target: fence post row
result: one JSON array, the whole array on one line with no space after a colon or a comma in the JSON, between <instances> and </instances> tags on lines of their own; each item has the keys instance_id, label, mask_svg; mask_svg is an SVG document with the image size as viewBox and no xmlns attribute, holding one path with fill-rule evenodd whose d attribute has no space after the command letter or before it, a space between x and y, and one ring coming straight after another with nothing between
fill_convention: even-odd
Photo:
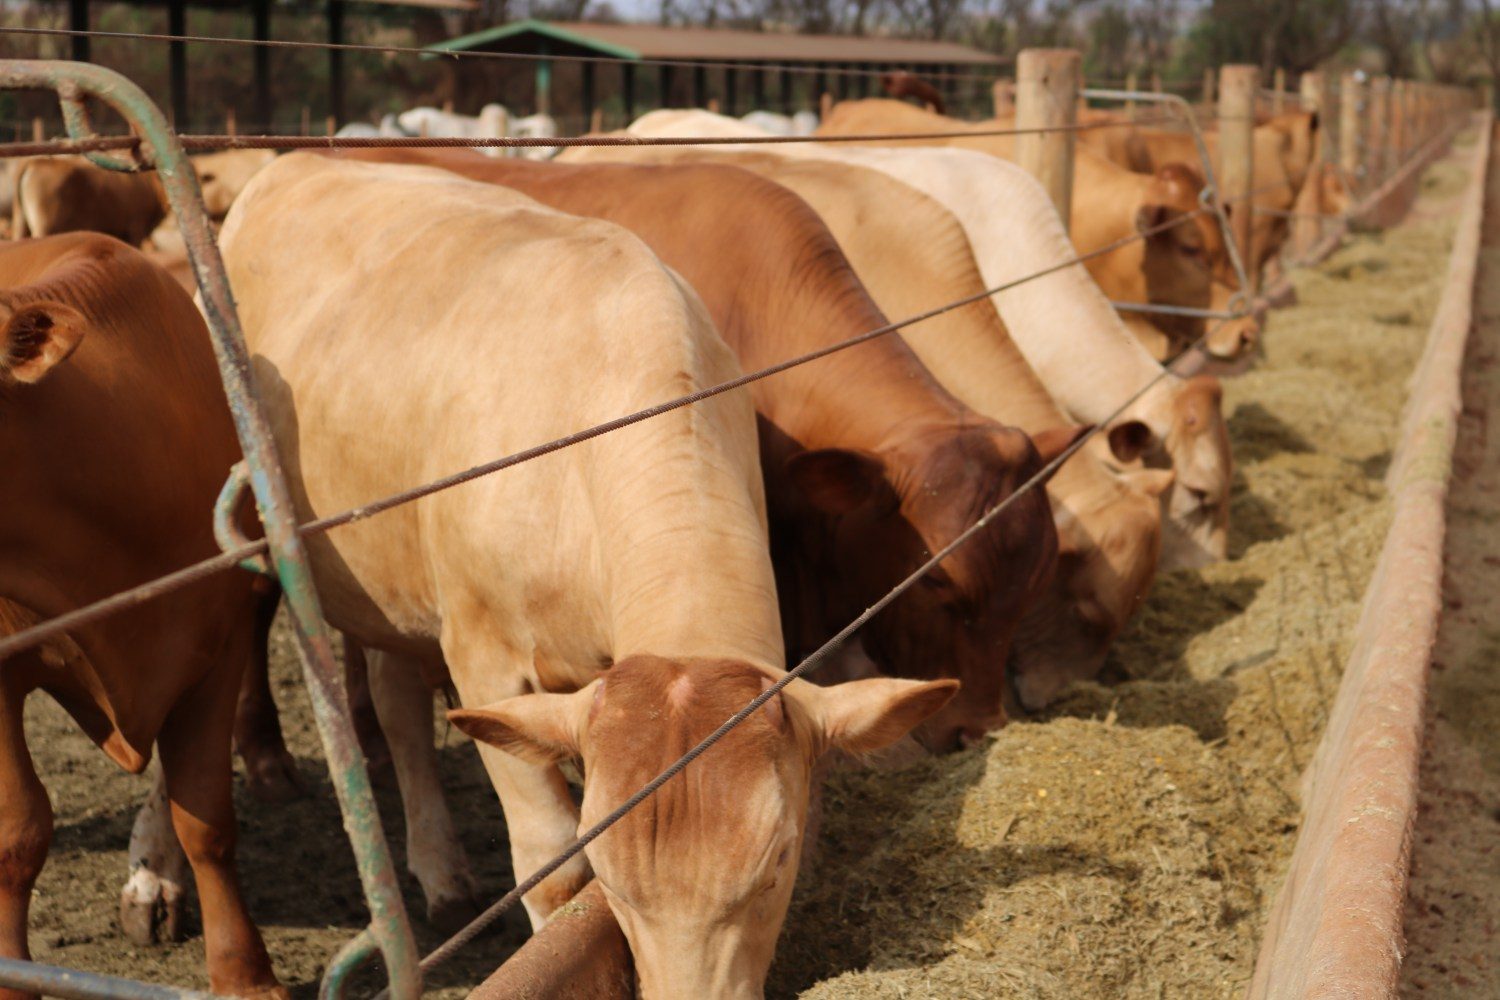
<instances>
[{"instance_id":1,"label":"fence post row","mask_svg":"<svg viewBox=\"0 0 1500 1000\"><path fill-rule=\"evenodd\" d=\"M1076 125L1081 59L1079 51L1064 49L1028 49L1021 52L1017 60L1016 127L1021 129ZM1057 209L1065 227L1070 227L1075 134L1070 130L1019 135L1015 137L1017 162L1040 180Z\"/></svg>"},{"instance_id":2,"label":"fence post row","mask_svg":"<svg viewBox=\"0 0 1500 1000\"><path fill-rule=\"evenodd\" d=\"M1254 177L1254 142L1255 110L1260 81L1258 66L1237 64L1224 66L1219 73L1220 162L1219 169L1220 197L1228 213L1232 237L1246 266L1246 277L1252 287L1242 290L1248 295L1255 292L1256 271L1252 249L1252 232Z\"/></svg>"}]
</instances>

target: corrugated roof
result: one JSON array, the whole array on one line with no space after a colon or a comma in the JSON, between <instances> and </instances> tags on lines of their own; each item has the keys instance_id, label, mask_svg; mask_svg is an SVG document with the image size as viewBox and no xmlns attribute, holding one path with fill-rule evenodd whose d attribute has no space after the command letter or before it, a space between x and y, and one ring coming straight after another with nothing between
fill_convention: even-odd
<instances>
[{"instance_id":1,"label":"corrugated roof","mask_svg":"<svg viewBox=\"0 0 1500 1000\"><path fill-rule=\"evenodd\" d=\"M728 61L996 65L1005 62L1001 57L955 43L874 37L831 36L718 29L662 27L657 25L525 20L502 25L432 45L433 49L536 52L539 44L546 43L557 54L596 54L636 60Z\"/></svg>"}]
</instances>

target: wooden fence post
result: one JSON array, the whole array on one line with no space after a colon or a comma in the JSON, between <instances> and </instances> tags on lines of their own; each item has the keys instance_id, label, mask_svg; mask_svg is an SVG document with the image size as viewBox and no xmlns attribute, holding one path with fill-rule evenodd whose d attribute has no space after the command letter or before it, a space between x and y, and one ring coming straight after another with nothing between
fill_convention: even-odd
<instances>
[{"instance_id":1,"label":"wooden fence post","mask_svg":"<svg viewBox=\"0 0 1500 1000\"><path fill-rule=\"evenodd\" d=\"M1273 89L1271 111L1272 115L1281 115L1285 109L1286 83L1286 73L1284 68L1278 67L1274 70L1273 79Z\"/></svg>"},{"instance_id":2,"label":"wooden fence post","mask_svg":"<svg viewBox=\"0 0 1500 1000\"><path fill-rule=\"evenodd\" d=\"M1202 101L1205 111L1211 112L1215 104L1215 70L1211 67L1206 67L1203 72L1202 89Z\"/></svg>"},{"instance_id":3,"label":"wooden fence post","mask_svg":"<svg viewBox=\"0 0 1500 1000\"><path fill-rule=\"evenodd\" d=\"M1312 156L1314 165L1332 161L1335 157L1331 131L1336 125L1331 81L1328 75L1321 71L1309 71L1302 74L1299 81L1299 89L1303 111L1317 116L1318 128Z\"/></svg>"},{"instance_id":4,"label":"wooden fence post","mask_svg":"<svg viewBox=\"0 0 1500 1000\"><path fill-rule=\"evenodd\" d=\"M1407 111L1407 94L1408 82L1401 80L1392 81L1389 102L1388 153L1385 159L1385 170L1388 175L1399 169L1406 157L1409 144Z\"/></svg>"},{"instance_id":5,"label":"wooden fence post","mask_svg":"<svg viewBox=\"0 0 1500 1000\"><path fill-rule=\"evenodd\" d=\"M1124 88L1127 91L1133 92L1138 90L1138 80L1137 73L1133 70L1126 73ZM1129 120L1135 121L1137 115L1137 110L1136 103L1132 100L1127 100L1125 107L1125 111Z\"/></svg>"},{"instance_id":6,"label":"wooden fence post","mask_svg":"<svg viewBox=\"0 0 1500 1000\"><path fill-rule=\"evenodd\" d=\"M1017 103L1016 128L1021 129L1075 125L1077 118L1078 85L1081 69L1081 54L1075 49L1027 49L1020 52L1017 63ZM1018 135L1016 139L1017 162L1040 180L1057 209L1065 227L1070 225L1075 134L1072 130Z\"/></svg>"},{"instance_id":7,"label":"wooden fence post","mask_svg":"<svg viewBox=\"0 0 1500 1000\"><path fill-rule=\"evenodd\" d=\"M1259 68L1252 65L1235 64L1222 67L1219 76L1220 177L1221 198L1228 210L1232 235L1243 260L1251 287L1243 291L1253 295L1258 277L1253 255L1252 236L1254 177L1254 141L1255 111L1260 82Z\"/></svg>"},{"instance_id":8,"label":"wooden fence post","mask_svg":"<svg viewBox=\"0 0 1500 1000\"><path fill-rule=\"evenodd\" d=\"M1340 107L1340 147L1339 162L1352 184L1360 187L1363 176L1364 110L1367 94L1366 83L1360 74L1349 72L1343 75L1341 82Z\"/></svg>"},{"instance_id":9,"label":"wooden fence post","mask_svg":"<svg viewBox=\"0 0 1500 1000\"><path fill-rule=\"evenodd\" d=\"M42 117L34 117L32 120L32 140L39 143L45 139L45 129Z\"/></svg>"},{"instance_id":10,"label":"wooden fence post","mask_svg":"<svg viewBox=\"0 0 1500 1000\"><path fill-rule=\"evenodd\" d=\"M1385 179L1384 172L1389 141L1388 125L1389 113L1390 79L1383 76L1370 81L1366 128L1365 173L1371 188L1377 187Z\"/></svg>"}]
</instances>

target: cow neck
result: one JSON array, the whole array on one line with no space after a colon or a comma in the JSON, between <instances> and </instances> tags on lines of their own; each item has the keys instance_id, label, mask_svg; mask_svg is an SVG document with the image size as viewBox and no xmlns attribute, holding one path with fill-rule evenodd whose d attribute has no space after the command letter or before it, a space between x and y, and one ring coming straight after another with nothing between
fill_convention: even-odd
<instances>
[{"instance_id":1,"label":"cow neck","mask_svg":"<svg viewBox=\"0 0 1500 1000\"><path fill-rule=\"evenodd\" d=\"M633 430L617 434L610 447L595 449L596 461L589 474L599 526L597 569L608 597L613 659L643 652L673 658L733 659L775 669L783 668L783 647L765 528L764 502L750 415L743 399L721 398L659 416ZM717 376L693 357L703 330L687 331L675 356L662 355L658 372L692 372L701 383Z\"/></svg>"},{"instance_id":2,"label":"cow neck","mask_svg":"<svg viewBox=\"0 0 1500 1000\"><path fill-rule=\"evenodd\" d=\"M1083 266L1077 265L1025 281L992 298L1002 320L1028 364L1079 419L1104 420L1125 398L1127 386L1143 384L1161 372L1160 366L1130 333ZM962 217L985 283L989 288L1019 280L1077 256L1042 188L1021 178L1011 178L1008 183L983 185L983 209ZM1010 219L1005 226L975 224L975 220Z\"/></svg>"},{"instance_id":3,"label":"cow neck","mask_svg":"<svg viewBox=\"0 0 1500 1000\"><path fill-rule=\"evenodd\" d=\"M953 429L972 421L974 414L938 384L898 333L892 333L793 369L760 383L756 409L806 449L836 447L882 452L921 435ZM811 351L889 324L840 253L836 264L831 262L817 280L781 287L780 294L744 296L720 323L748 370L772 364L787 356ZM766 337L761 331L781 333ZM771 347L781 345L774 357Z\"/></svg>"}]
</instances>

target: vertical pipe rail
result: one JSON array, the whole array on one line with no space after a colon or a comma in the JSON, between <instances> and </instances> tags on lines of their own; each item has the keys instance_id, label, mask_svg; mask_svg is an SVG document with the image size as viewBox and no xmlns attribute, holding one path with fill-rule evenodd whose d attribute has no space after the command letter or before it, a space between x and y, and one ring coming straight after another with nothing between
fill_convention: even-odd
<instances>
[{"instance_id":1,"label":"vertical pipe rail","mask_svg":"<svg viewBox=\"0 0 1500 1000\"><path fill-rule=\"evenodd\" d=\"M329 98L329 113L340 122L344 119L344 99L343 54L341 48L333 47L328 50ZM344 0L327 0L327 39L331 46L341 46L344 42Z\"/></svg>"},{"instance_id":2,"label":"vertical pipe rail","mask_svg":"<svg viewBox=\"0 0 1500 1000\"><path fill-rule=\"evenodd\" d=\"M70 137L92 138L85 101L92 96L112 108L141 136L141 163L98 152L88 157L106 169L135 170L142 164L154 167L180 227L198 287L226 395L249 472L249 482L268 541L272 564L283 587L285 605L292 619L315 718L372 919L369 933L383 955L393 999L414 1000L422 993L418 957L361 752L354 737L341 672L334 658L331 632L322 617L294 507L269 425L255 392L247 350L213 230L205 211L196 173L163 115L137 86L115 72L94 65L44 61L0 60L0 89L52 89L58 93ZM351 962L370 956L368 952L347 954Z\"/></svg>"},{"instance_id":3,"label":"vertical pipe rail","mask_svg":"<svg viewBox=\"0 0 1500 1000\"><path fill-rule=\"evenodd\" d=\"M1081 56L1076 49L1026 49L1019 54L1017 65L1017 103L1016 126L1019 130L1075 125L1077 118ZM1075 135L1072 130L1016 135L1017 163L1041 181L1066 228L1070 226Z\"/></svg>"},{"instance_id":4,"label":"vertical pipe rail","mask_svg":"<svg viewBox=\"0 0 1500 1000\"><path fill-rule=\"evenodd\" d=\"M1339 163L1355 195L1361 193L1365 185L1363 166L1365 106L1367 95L1367 86L1362 74L1355 72L1345 73L1342 78L1340 100Z\"/></svg>"},{"instance_id":5,"label":"vertical pipe rail","mask_svg":"<svg viewBox=\"0 0 1500 1000\"><path fill-rule=\"evenodd\" d=\"M1253 295L1258 279L1258 270L1252 244L1254 205L1254 141L1255 109L1260 79L1258 66L1237 64L1222 67L1219 78L1220 170L1221 195L1229 209L1229 218L1232 237L1246 268L1247 294Z\"/></svg>"},{"instance_id":6,"label":"vertical pipe rail","mask_svg":"<svg viewBox=\"0 0 1500 1000\"><path fill-rule=\"evenodd\" d=\"M75 32L86 32L90 29L89 0L68 0L69 18L69 29ZM70 57L75 62L88 62L91 56L90 45L91 38L86 34L73 34L70 39Z\"/></svg>"},{"instance_id":7,"label":"vertical pipe rail","mask_svg":"<svg viewBox=\"0 0 1500 1000\"><path fill-rule=\"evenodd\" d=\"M267 133L274 132L270 76L271 51L269 46L257 45L252 48L255 128ZM253 20L252 35L258 41L269 41L270 33L272 0L253 0Z\"/></svg>"},{"instance_id":8,"label":"vertical pipe rail","mask_svg":"<svg viewBox=\"0 0 1500 1000\"><path fill-rule=\"evenodd\" d=\"M172 123L174 127L185 130L190 129L187 95L187 63L185 42L174 41L169 44L169 68ZM186 0L168 0L168 33L175 36L186 36Z\"/></svg>"}]
</instances>

